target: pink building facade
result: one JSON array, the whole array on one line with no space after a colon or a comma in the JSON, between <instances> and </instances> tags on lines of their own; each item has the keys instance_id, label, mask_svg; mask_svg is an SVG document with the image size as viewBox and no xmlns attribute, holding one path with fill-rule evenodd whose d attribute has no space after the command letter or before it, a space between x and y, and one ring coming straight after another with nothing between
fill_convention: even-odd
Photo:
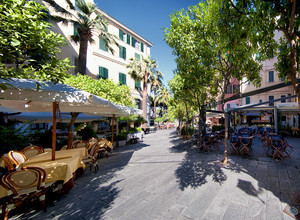
<instances>
[{"instance_id":1,"label":"pink building facade","mask_svg":"<svg viewBox=\"0 0 300 220\"><path fill-rule=\"evenodd\" d=\"M240 91L240 83L238 79L234 78L233 77L230 81L230 85L226 88L225 93L225 99L228 98L232 97L234 95L239 93ZM225 103L224 108L224 110L238 106L240 106L240 101L241 100L237 99ZM222 106L220 103L218 106L217 104L217 110L219 111L223 111Z\"/></svg>"}]
</instances>

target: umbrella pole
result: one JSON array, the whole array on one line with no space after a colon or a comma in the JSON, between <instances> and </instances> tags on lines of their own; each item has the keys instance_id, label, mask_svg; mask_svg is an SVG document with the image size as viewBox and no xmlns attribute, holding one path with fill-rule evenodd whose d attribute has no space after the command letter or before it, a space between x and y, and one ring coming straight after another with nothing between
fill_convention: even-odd
<instances>
[{"instance_id":1,"label":"umbrella pole","mask_svg":"<svg viewBox=\"0 0 300 220\"><path fill-rule=\"evenodd\" d=\"M57 103L55 102L53 102L53 114L52 129L52 160L55 160L55 156L56 144L56 109Z\"/></svg>"},{"instance_id":2,"label":"umbrella pole","mask_svg":"<svg viewBox=\"0 0 300 220\"><path fill-rule=\"evenodd\" d=\"M112 119L112 130L111 143L113 144L114 128L114 126L115 114L113 114Z\"/></svg>"}]
</instances>

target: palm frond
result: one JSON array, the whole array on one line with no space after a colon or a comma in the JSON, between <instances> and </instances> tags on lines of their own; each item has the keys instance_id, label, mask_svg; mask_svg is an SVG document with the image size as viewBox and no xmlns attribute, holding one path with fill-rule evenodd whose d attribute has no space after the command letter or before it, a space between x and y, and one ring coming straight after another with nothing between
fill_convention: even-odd
<instances>
[{"instance_id":1,"label":"palm frond","mask_svg":"<svg viewBox=\"0 0 300 220\"><path fill-rule=\"evenodd\" d=\"M47 2L50 6L51 7L57 12L65 15L71 16L73 14L71 13L67 10L59 5L53 0L45 0L43 1Z\"/></svg>"},{"instance_id":2,"label":"palm frond","mask_svg":"<svg viewBox=\"0 0 300 220\"><path fill-rule=\"evenodd\" d=\"M73 4L70 0L66 0L67 3L71 10L75 10L75 6Z\"/></svg>"},{"instance_id":3,"label":"palm frond","mask_svg":"<svg viewBox=\"0 0 300 220\"><path fill-rule=\"evenodd\" d=\"M77 33L76 35L72 35L70 36L72 40L76 43L79 43L80 41L80 37Z\"/></svg>"}]
</instances>

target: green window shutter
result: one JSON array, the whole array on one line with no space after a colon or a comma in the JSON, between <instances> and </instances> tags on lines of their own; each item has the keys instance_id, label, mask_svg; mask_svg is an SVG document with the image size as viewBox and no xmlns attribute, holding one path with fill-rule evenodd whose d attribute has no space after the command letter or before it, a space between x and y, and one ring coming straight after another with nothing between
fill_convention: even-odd
<instances>
[{"instance_id":1,"label":"green window shutter","mask_svg":"<svg viewBox=\"0 0 300 220\"><path fill-rule=\"evenodd\" d=\"M141 89L141 81L139 80L135 80L135 88L137 89Z\"/></svg>"},{"instance_id":2,"label":"green window shutter","mask_svg":"<svg viewBox=\"0 0 300 220\"><path fill-rule=\"evenodd\" d=\"M135 47L136 39L132 37L131 46L134 47Z\"/></svg>"},{"instance_id":3,"label":"green window shutter","mask_svg":"<svg viewBox=\"0 0 300 220\"><path fill-rule=\"evenodd\" d=\"M131 35L127 34L127 44L131 45L130 44L130 36Z\"/></svg>"},{"instance_id":4,"label":"green window shutter","mask_svg":"<svg viewBox=\"0 0 300 220\"><path fill-rule=\"evenodd\" d=\"M246 104L250 104L250 97L246 97Z\"/></svg>"},{"instance_id":5,"label":"green window shutter","mask_svg":"<svg viewBox=\"0 0 300 220\"><path fill-rule=\"evenodd\" d=\"M99 37L99 48L105 51L108 51L107 45L106 44L102 37Z\"/></svg>"},{"instance_id":6,"label":"green window shutter","mask_svg":"<svg viewBox=\"0 0 300 220\"><path fill-rule=\"evenodd\" d=\"M108 32L108 26L106 25L104 25L104 31L107 32Z\"/></svg>"},{"instance_id":7,"label":"green window shutter","mask_svg":"<svg viewBox=\"0 0 300 220\"><path fill-rule=\"evenodd\" d=\"M75 32L72 34L77 35L78 35L78 24L76 23L73 24L74 30L73 32Z\"/></svg>"},{"instance_id":8,"label":"green window shutter","mask_svg":"<svg viewBox=\"0 0 300 220\"><path fill-rule=\"evenodd\" d=\"M126 61L126 48L121 46L119 48L119 57L125 59Z\"/></svg>"},{"instance_id":9,"label":"green window shutter","mask_svg":"<svg viewBox=\"0 0 300 220\"><path fill-rule=\"evenodd\" d=\"M140 55L136 53L135 54L135 58L139 60L140 60Z\"/></svg>"},{"instance_id":10,"label":"green window shutter","mask_svg":"<svg viewBox=\"0 0 300 220\"><path fill-rule=\"evenodd\" d=\"M123 59L127 60L126 59L126 49L127 48L123 47Z\"/></svg>"},{"instance_id":11,"label":"green window shutter","mask_svg":"<svg viewBox=\"0 0 300 220\"><path fill-rule=\"evenodd\" d=\"M103 79L107 79L108 77L108 69L103 67L99 67L99 72L98 79L103 78Z\"/></svg>"},{"instance_id":12,"label":"green window shutter","mask_svg":"<svg viewBox=\"0 0 300 220\"><path fill-rule=\"evenodd\" d=\"M119 39L123 41L123 34L124 34L122 30L119 29Z\"/></svg>"},{"instance_id":13,"label":"green window shutter","mask_svg":"<svg viewBox=\"0 0 300 220\"><path fill-rule=\"evenodd\" d=\"M274 82L274 71L269 71L269 82Z\"/></svg>"},{"instance_id":14,"label":"green window shutter","mask_svg":"<svg viewBox=\"0 0 300 220\"><path fill-rule=\"evenodd\" d=\"M144 45L145 44L141 43L141 52L144 52Z\"/></svg>"},{"instance_id":15,"label":"green window shutter","mask_svg":"<svg viewBox=\"0 0 300 220\"><path fill-rule=\"evenodd\" d=\"M122 73L119 73L119 81L120 85L126 85L126 74Z\"/></svg>"}]
</instances>

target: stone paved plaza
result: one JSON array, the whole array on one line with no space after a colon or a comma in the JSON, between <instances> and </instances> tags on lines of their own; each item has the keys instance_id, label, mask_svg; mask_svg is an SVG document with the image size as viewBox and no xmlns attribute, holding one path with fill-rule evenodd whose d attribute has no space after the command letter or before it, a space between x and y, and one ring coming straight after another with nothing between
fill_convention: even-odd
<instances>
[{"instance_id":1,"label":"stone paved plaza","mask_svg":"<svg viewBox=\"0 0 300 220\"><path fill-rule=\"evenodd\" d=\"M222 151L207 153L201 152L188 141L181 140L176 134L175 129L170 130L162 130L146 135L143 142L115 149L114 155L99 160L100 171L96 174L88 169L85 170L85 174L76 180L74 188L67 194L62 196L51 205L49 205L46 213L34 210L25 214L11 217L19 219L118 219L124 220L129 219L137 220L158 219L240 219L293 219L282 211L294 195L300 192L300 139L294 138L288 138L288 142L296 149L291 158L283 161L274 160L266 156L260 149L261 143L258 139L254 141L255 146L252 157L230 156L231 161L228 167L223 168L219 162L223 157Z\"/></svg>"}]
</instances>

